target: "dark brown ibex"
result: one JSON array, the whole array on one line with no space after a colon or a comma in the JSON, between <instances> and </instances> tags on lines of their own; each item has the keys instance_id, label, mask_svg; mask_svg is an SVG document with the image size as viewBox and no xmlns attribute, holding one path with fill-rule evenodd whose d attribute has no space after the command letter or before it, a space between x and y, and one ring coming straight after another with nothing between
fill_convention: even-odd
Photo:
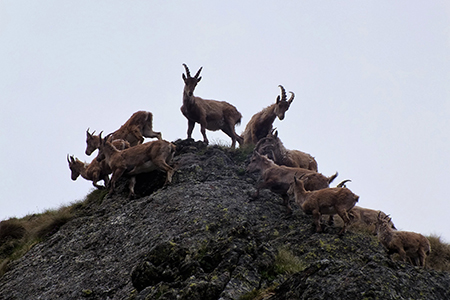
<instances>
[{"instance_id":1,"label":"dark brown ibex","mask_svg":"<svg viewBox=\"0 0 450 300\"><path fill-rule=\"evenodd\" d=\"M279 85L281 92L281 99L279 95L278 95L275 103L265 108L261 111L252 116L245 129L242 135L243 141L243 145L255 145L260 140L268 135L272 130L273 126L272 124L277 116L279 120L283 120L286 112L289 108L295 96L293 92L290 92L291 96L289 100L285 100L287 99L285 90L283 86Z\"/></svg>"},{"instance_id":2,"label":"dark brown ibex","mask_svg":"<svg viewBox=\"0 0 450 300\"><path fill-rule=\"evenodd\" d=\"M317 172L318 170L318 166L317 162L314 157L307 153L297 150L289 150L285 148L282 142L278 136L278 133L274 128L267 136L258 141L254 149L257 152L263 155L267 155L271 159L278 165L284 165L290 167L296 167L308 169Z\"/></svg>"},{"instance_id":3,"label":"dark brown ibex","mask_svg":"<svg viewBox=\"0 0 450 300\"><path fill-rule=\"evenodd\" d=\"M231 148L234 148L237 140L241 145L244 139L235 133L235 126L240 124L242 116L240 112L232 105L224 101L206 100L193 95L196 86L201 79L200 74L202 67L197 71L195 76L191 77L190 72L186 64L183 64L186 71L186 76L183 72L182 77L185 84L183 95L183 104L180 109L183 114L188 120L187 138L191 139L193 128L194 130L195 123L199 123L201 127L201 131L205 143L209 143L206 133L206 129L213 131L221 130L230 137L232 140Z\"/></svg>"}]
</instances>

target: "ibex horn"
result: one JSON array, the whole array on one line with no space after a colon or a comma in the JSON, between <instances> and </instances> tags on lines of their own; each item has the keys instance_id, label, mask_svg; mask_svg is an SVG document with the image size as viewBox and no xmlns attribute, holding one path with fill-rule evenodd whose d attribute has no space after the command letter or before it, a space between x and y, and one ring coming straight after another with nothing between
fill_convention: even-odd
<instances>
[{"instance_id":1,"label":"ibex horn","mask_svg":"<svg viewBox=\"0 0 450 300\"><path fill-rule=\"evenodd\" d=\"M352 181L348 179L346 180L345 180L341 182L336 186L339 187L341 187L339 188L345 187L345 183L347 182L351 182Z\"/></svg>"},{"instance_id":2,"label":"ibex horn","mask_svg":"<svg viewBox=\"0 0 450 300\"><path fill-rule=\"evenodd\" d=\"M190 78L191 77L189 69L187 65L183 63L183 65L185 68L187 77Z\"/></svg>"},{"instance_id":3,"label":"ibex horn","mask_svg":"<svg viewBox=\"0 0 450 300\"><path fill-rule=\"evenodd\" d=\"M295 96L295 94L291 91L288 92L291 94L290 100L289 98L288 102L292 102Z\"/></svg>"},{"instance_id":4,"label":"ibex horn","mask_svg":"<svg viewBox=\"0 0 450 300\"><path fill-rule=\"evenodd\" d=\"M194 77L194 78L198 78L202 69L202 67L199 68L201 69L199 69Z\"/></svg>"},{"instance_id":5,"label":"ibex horn","mask_svg":"<svg viewBox=\"0 0 450 300\"><path fill-rule=\"evenodd\" d=\"M281 100L282 101L286 101L286 93L284 87L281 85L279 85L279 86L281 90L281 97L282 95Z\"/></svg>"},{"instance_id":6,"label":"ibex horn","mask_svg":"<svg viewBox=\"0 0 450 300\"><path fill-rule=\"evenodd\" d=\"M95 129L92 133L89 133L90 128L88 128L86 132L88 134L86 135L90 137L95 133Z\"/></svg>"}]
</instances>

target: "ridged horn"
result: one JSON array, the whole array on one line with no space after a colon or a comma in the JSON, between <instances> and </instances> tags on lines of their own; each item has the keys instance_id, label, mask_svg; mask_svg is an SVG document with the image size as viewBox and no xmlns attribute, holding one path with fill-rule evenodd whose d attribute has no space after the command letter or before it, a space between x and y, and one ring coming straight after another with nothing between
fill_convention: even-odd
<instances>
[{"instance_id":1,"label":"ridged horn","mask_svg":"<svg viewBox=\"0 0 450 300\"><path fill-rule=\"evenodd\" d=\"M190 72L188 67L184 62L183 65L186 71L186 76L189 78L191 78Z\"/></svg>"},{"instance_id":2,"label":"ridged horn","mask_svg":"<svg viewBox=\"0 0 450 300\"><path fill-rule=\"evenodd\" d=\"M295 96L294 92L290 91L289 92L291 95L290 100L289 98L288 102L292 102Z\"/></svg>"},{"instance_id":3,"label":"ridged horn","mask_svg":"<svg viewBox=\"0 0 450 300\"><path fill-rule=\"evenodd\" d=\"M341 182L336 186L339 187L341 187L339 188L345 187L345 183L347 182L351 182L352 181L348 179L346 180L345 180Z\"/></svg>"},{"instance_id":4,"label":"ridged horn","mask_svg":"<svg viewBox=\"0 0 450 300\"><path fill-rule=\"evenodd\" d=\"M199 68L201 69L199 69L194 77L195 78L197 78L197 80L199 76L202 69L202 67Z\"/></svg>"},{"instance_id":5,"label":"ridged horn","mask_svg":"<svg viewBox=\"0 0 450 300\"><path fill-rule=\"evenodd\" d=\"M281 85L279 85L279 86L281 90L281 101L286 101L286 92L283 86Z\"/></svg>"}]
</instances>

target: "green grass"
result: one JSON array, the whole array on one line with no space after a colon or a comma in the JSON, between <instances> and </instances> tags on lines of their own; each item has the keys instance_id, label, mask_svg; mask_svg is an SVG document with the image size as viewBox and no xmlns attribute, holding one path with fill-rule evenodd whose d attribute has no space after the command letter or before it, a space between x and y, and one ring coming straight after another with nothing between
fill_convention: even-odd
<instances>
[{"instance_id":1,"label":"green grass","mask_svg":"<svg viewBox=\"0 0 450 300\"><path fill-rule=\"evenodd\" d=\"M431 247L431 251L430 255L426 258L426 267L439 271L450 271L450 244L444 243L439 236L434 235L426 236L430 242Z\"/></svg>"},{"instance_id":2,"label":"green grass","mask_svg":"<svg viewBox=\"0 0 450 300\"><path fill-rule=\"evenodd\" d=\"M55 210L48 210L40 214L31 214L19 219L13 218L6 220L0 222L0 278L8 270L8 266L10 262L20 258L30 250L36 244L47 239L57 232L64 224L77 217L82 209L88 207L93 204L101 202L107 192L104 190L95 190L86 196L84 200L73 203L68 206L63 206Z\"/></svg>"}]
</instances>

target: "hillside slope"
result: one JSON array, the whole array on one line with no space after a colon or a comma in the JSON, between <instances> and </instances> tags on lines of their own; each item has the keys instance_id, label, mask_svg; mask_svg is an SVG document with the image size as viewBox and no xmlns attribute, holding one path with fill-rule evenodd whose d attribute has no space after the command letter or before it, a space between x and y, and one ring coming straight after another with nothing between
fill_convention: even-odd
<instances>
[{"instance_id":1,"label":"hillside slope","mask_svg":"<svg viewBox=\"0 0 450 300\"><path fill-rule=\"evenodd\" d=\"M25 256L11 264L10 269L0 280L0 299L269 299L450 299L450 274L416 267L390 260L376 238L366 234L349 232L340 238L337 234L340 228L329 228L322 234L315 233L311 218L297 209L288 218L278 196L268 191L263 191L259 200L249 202L257 177L244 172L248 157L240 150L223 149L217 146L205 147L201 142L175 141L177 154L174 160L177 170L172 185L161 188L165 175L157 172L139 176L136 188L139 198L127 199L126 181L121 182L115 195L80 205L78 216L67 223L47 239L33 247Z\"/></svg>"}]
</instances>

